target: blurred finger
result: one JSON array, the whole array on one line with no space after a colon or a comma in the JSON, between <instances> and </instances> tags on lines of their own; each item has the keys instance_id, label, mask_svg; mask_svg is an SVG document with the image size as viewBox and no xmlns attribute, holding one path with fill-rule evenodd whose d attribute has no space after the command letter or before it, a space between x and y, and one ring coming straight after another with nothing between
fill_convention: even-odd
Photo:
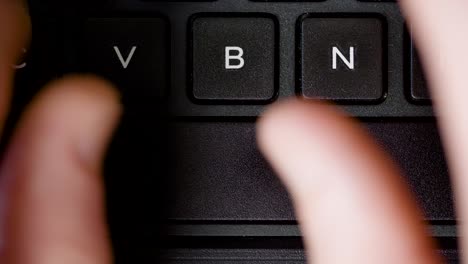
<instances>
[{"instance_id":1,"label":"blurred finger","mask_svg":"<svg viewBox=\"0 0 468 264\"><path fill-rule=\"evenodd\" d=\"M120 109L117 95L106 82L89 77L71 77L51 84L28 109L19 126L8 151L5 162L0 174L1 184L2 217L6 217L2 224L1 235L3 246L0 251L0 263L44 264L59 263L86 263L107 264L111 262L111 254L106 225L101 176L101 163L110 137L119 117Z\"/></svg>"},{"instance_id":2,"label":"blurred finger","mask_svg":"<svg viewBox=\"0 0 468 264\"><path fill-rule=\"evenodd\" d=\"M446 148L454 186L456 205L458 217L462 220L461 227L461 244L466 250L461 253L468 251L468 228L465 223L468 219L468 164L467 160L468 154L468 105L465 100L468 96L468 77L466 63L468 59L468 54L465 50L468 45L468 32L467 28L468 22L468 2L463 0L440 1L436 0L401 0L401 4L411 26L416 43L422 54L422 59L428 74L436 112L438 116L443 140Z\"/></svg>"},{"instance_id":3,"label":"blurred finger","mask_svg":"<svg viewBox=\"0 0 468 264\"><path fill-rule=\"evenodd\" d=\"M369 136L352 121L330 106L299 101L290 101L274 106L260 121L258 126L259 146L279 174L292 196L311 262L320 264L341 263L371 264L378 263L441 263L434 247L428 236L419 211L397 170L388 157L371 141Z\"/></svg>"}]
</instances>

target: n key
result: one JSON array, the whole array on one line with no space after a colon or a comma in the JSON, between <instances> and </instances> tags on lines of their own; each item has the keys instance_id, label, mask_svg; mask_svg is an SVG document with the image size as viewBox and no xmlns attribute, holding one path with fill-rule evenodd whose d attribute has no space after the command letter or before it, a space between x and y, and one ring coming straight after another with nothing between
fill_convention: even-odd
<instances>
[{"instance_id":1,"label":"n key","mask_svg":"<svg viewBox=\"0 0 468 264\"><path fill-rule=\"evenodd\" d=\"M84 55L85 63L85 70L102 76L115 83L122 92L124 102L135 99L139 101L156 99L164 95L168 82L168 64L166 66L168 50L167 28L166 21L160 18L93 18L88 20L86 24L85 35L86 50Z\"/></svg>"},{"instance_id":2,"label":"n key","mask_svg":"<svg viewBox=\"0 0 468 264\"><path fill-rule=\"evenodd\" d=\"M301 51L299 62L300 67L299 82L301 95L306 98L330 100L339 102L360 104L361 103L373 103L380 102L385 96L384 33L384 23L378 18L354 18L350 17L342 18L313 17L305 16L301 22L299 50Z\"/></svg>"}]
</instances>

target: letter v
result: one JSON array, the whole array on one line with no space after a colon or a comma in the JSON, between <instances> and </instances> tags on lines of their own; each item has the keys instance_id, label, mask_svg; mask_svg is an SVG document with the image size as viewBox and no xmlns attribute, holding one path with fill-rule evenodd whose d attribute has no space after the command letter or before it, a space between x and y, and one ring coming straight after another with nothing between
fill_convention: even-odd
<instances>
[{"instance_id":1,"label":"letter v","mask_svg":"<svg viewBox=\"0 0 468 264\"><path fill-rule=\"evenodd\" d=\"M135 52L137 47L135 46L133 46L126 60L125 61L118 47L116 46L114 46L114 49L124 69L126 69L128 66Z\"/></svg>"}]
</instances>

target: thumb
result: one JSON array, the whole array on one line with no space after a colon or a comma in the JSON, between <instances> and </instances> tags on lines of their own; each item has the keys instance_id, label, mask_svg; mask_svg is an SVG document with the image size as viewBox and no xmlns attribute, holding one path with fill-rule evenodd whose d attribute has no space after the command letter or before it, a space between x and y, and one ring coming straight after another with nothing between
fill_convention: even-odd
<instances>
[{"instance_id":1,"label":"thumb","mask_svg":"<svg viewBox=\"0 0 468 264\"><path fill-rule=\"evenodd\" d=\"M116 93L105 82L89 77L70 77L53 84L40 95L26 112L18 127L0 172L0 228L0 263L39 263L90 263L103 264L111 262L111 253L106 226L102 182L100 176L102 158L108 144L110 136L116 125L120 111Z\"/></svg>"}]
</instances>

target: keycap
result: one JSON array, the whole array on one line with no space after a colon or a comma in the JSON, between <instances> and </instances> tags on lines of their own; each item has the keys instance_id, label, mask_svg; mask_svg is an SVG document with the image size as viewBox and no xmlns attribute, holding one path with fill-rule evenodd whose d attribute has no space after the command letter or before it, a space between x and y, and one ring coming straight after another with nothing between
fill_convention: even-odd
<instances>
[{"instance_id":1,"label":"keycap","mask_svg":"<svg viewBox=\"0 0 468 264\"><path fill-rule=\"evenodd\" d=\"M31 99L39 90L43 86L48 82L58 77L61 71L61 63L63 54L62 35L59 23L56 19L40 18L32 17L31 30L31 43L23 47L23 56L18 60L16 64L11 66L15 69L15 89L13 92L14 107L28 103Z\"/></svg>"},{"instance_id":2,"label":"keycap","mask_svg":"<svg viewBox=\"0 0 468 264\"><path fill-rule=\"evenodd\" d=\"M38 91L40 87L44 85L49 81L59 76L61 69L61 62L63 55L63 49L62 34L59 23L56 19L39 17L40 18L33 17L31 31L32 32L30 45L23 47L24 56L13 66L16 74L16 85L15 94L24 99L28 100Z\"/></svg>"},{"instance_id":3,"label":"keycap","mask_svg":"<svg viewBox=\"0 0 468 264\"><path fill-rule=\"evenodd\" d=\"M410 98L413 102L420 103L430 103L430 96L427 84L426 78L425 78L422 66L420 62L419 56L417 51L413 45L411 45L410 60L409 67L410 65Z\"/></svg>"},{"instance_id":4,"label":"keycap","mask_svg":"<svg viewBox=\"0 0 468 264\"><path fill-rule=\"evenodd\" d=\"M192 71L192 95L194 100L214 103L222 101L247 102L267 102L273 99L276 93L277 77L275 73L277 60L276 43L276 21L272 18L266 17L197 17L192 22L192 59L191 63Z\"/></svg>"},{"instance_id":5,"label":"keycap","mask_svg":"<svg viewBox=\"0 0 468 264\"><path fill-rule=\"evenodd\" d=\"M63 52L62 37L59 22L52 18L36 17L32 17L31 20L32 27L31 44L23 47L24 55L13 65L11 65L15 72L15 81L10 104L9 113L2 135L3 142L0 143L0 148L4 147L11 135L21 115L24 111L26 107L48 82L59 77L61 73L62 67L61 63Z\"/></svg>"},{"instance_id":6,"label":"keycap","mask_svg":"<svg viewBox=\"0 0 468 264\"><path fill-rule=\"evenodd\" d=\"M100 75L114 82L123 94L124 100L150 100L164 96L167 89L169 74L168 56L169 52L168 41L168 24L163 18L91 18L86 22L84 60L84 70Z\"/></svg>"},{"instance_id":7,"label":"keycap","mask_svg":"<svg viewBox=\"0 0 468 264\"><path fill-rule=\"evenodd\" d=\"M346 103L374 103L379 102L384 98L385 94L384 36L384 24L379 18L341 18L313 17L309 16L302 19L299 31L299 68L298 82L300 86L299 92L304 98L331 100Z\"/></svg>"},{"instance_id":8,"label":"keycap","mask_svg":"<svg viewBox=\"0 0 468 264\"><path fill-rule=\"evenodd\" d=\"M50 81L59 77L61 73L61 64L63 56L63 46L61 30L59 23L56 19L40 17L32 17L32 32L30 45L23 47L24 56L14 65L12 66L15 70L15 88L13 92L13 99L11 113L20 113L23 109L41 89L45 85Z\"/></svg>"}]
</instances>

